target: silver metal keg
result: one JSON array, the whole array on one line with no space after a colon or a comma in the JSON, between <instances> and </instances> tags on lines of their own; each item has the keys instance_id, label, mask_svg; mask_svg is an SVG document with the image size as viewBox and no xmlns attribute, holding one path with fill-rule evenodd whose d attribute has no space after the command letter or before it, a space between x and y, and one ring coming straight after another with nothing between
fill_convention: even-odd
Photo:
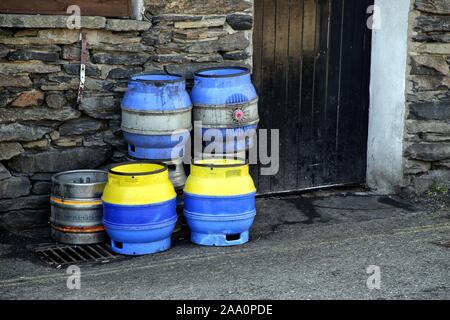
<instances>
[{"instance_id":1,"label":"silver metal keg","mask_svg":"<svg viewBox=\"0 0 450 320\"><path fill-rule=\"evenodd\" d=\"M101 199L102 193L107 181L107 172L99 170L76 170L72 171L62 172L52 176L52 192L50 200L51 204L51 215L50 219L52 227L51 234L53 239L59 242L71 244L87 244L98 243L106 240L106 234L103 225L103 211Z\"/></svg>"}]
</instances>

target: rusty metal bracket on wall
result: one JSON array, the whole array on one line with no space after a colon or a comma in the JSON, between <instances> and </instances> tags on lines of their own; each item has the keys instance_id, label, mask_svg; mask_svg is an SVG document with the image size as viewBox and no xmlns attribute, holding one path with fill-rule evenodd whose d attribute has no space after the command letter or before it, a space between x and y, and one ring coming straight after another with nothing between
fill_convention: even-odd
<instances>
[{"instance_id":1,"label":"rusty metal bracket on wall","mask_svg":"<svg viewBox=\"0 0 450 320\"><path fill-rule=\"evenodd\" d=\"M85 86L86 72L86 66L88 53L87 46L87 38L86 33L82 32L81 34L80 32L81 49L80 60L80 80L77 99L77 104L79 104L80 103L82 99Z\"/></svg>"}]
</instances>

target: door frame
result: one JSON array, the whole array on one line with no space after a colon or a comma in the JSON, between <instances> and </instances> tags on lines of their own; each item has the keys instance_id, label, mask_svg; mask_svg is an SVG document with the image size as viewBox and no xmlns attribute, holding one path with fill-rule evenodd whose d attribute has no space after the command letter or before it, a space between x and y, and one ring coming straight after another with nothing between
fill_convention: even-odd
<instances>
[{"instance_id":1,"label":"door frame","mask_svg":"<svg viewBox=\"0 0 450 320\"><path fill-rule=\"evenodd\" d=\"M409 14L413 6L414 0L374 0L375 8L378 12L371 11L379 16L379 28L372 30L369 115L368 126L367 157L366 182L367 186L377 193L384 194L391 194L397 192L403 181L404 158L403 157L405 126L406 98L406 88L407 74L409 70L408 59L408 35L412 32Z\"/></svg>"},{"instance_id":2,"label":"door frame","mask_svg":"<svg viewBox=\"0 0 450 320\"><path fill-rule=\"evenodd\" d=\"M328 187L332 188L338 186L350 186L357 185L366 184L367 180L367 145L368 112L370 99L369 89L370 79L370 66L371 68L370 58L364 62L363 59L361 65L365 71L364 85L365 83L363 90L359 92L364 92L364 110L365 116L364 122L366 127L364 135L360 141L365 143L364 148L357 149L355 154L361 157L361 169L364 165L364 172L360 172L357 179L353 179L354 181L350 181L352 179L348 179L349 181L344 181L344 179L338 179L334 180L332 179L325 183L318 183L313 186L297 186L297 188L289 188L289 186L283 186L286 188L283 190L265 190L260 194L277 194L311 190L323 188ZM371 30L363 30L366 26L366 21L364 16L361 16L358 24L354 23L346 23L346 31L341 30L341 47L345 47L342 43L344 36L349 34L349 30L356 25L361 32L364 33L364 40L365 45L363 45L364 52L363 57L370 57L372 52L371 43ZM261 61L259 55L254 55L260 53L261 48L263 45L264 41L252 41L253 45L253 49L254 53L250 62L253 67L257 66L259 71L261 65ZM370 16L370 12L366 12L366 6L368 6L375 1L371 0L369 1L364 1L360 6L358 3L358 12L365 14L366 18ZM262 35L257 31L255 32L258 26L256 23L258 23L261 25L262 16L261 18L261 12L259 12L259 16L255 14L255 28L252 34L252 40L256 37L255 36L259 38ZM345 16L334 18L334 25L339 24L339 20L342 25L342 28L344 28L344 17ZM352 2L350 1L345 1L345 3L342 3L342 15L344 15L344 8L351 8ZM349 99L348 97L347 91L351 91L350 89L350 83L347 89L346 92L344 87L347 99L343 102L347 104ZM353 65L352 61L348 61L346 58L345 63L347 70L349 67L349 65ZM333 26L333 21L330 16L328 19L328 27ZM329 43L325 45L328 51L330 44L330 34L328 34L328 41L324 41ZM260 174L259 170L253 170L252 173L253 175ZM347 9L345 18L348 18L348 14L353 14L351 9L348 13ZM257 14L256 10L259 8L255 7L253 12ZM331 10L332 2L327 5L330 6L329 10ZM368 33L370 33L370 38L366 38ZM342 170L341 173L345 174L346 170ZM359 79L351 83L358 83ZM336 37L338 43L339 41L339 36ZM341 90L340 87L341 83L339 83L339 91ZM267 12L269 13L265 15L270 15L272 12ZM346 46L350 48L353 48L352 44L351 46ZM339 104L338 102L337 110L339 110ZM341 138L340 141L347 141ZM254 59L259 59L255 63ZM340 8L334 9L340 11ZM340 61L339 67L343 61ZM352 74L350 71L346 74ZM349 39L353 39L351 35ZM342 51L341 55L340 59L342 59ZM339 75L341 72L339 69ZM333 102L334 104L337 102Z\"/></svg>"},{"instance_id":3,"label":"door frame","mask_svg":"<svg viewBox=\"0 0 450 320\"><path fill-rule=\"evenodd\" d=\"M409 14L413 5L411 0L394 1L390 0L375 0L376 9L380 18L378 29L374 29L372 35L372 54L370 88L369 124L366 180L369 187L379 193L386 194L395 193L403 180L403 151L405 119L406 93L406 83L408 68L408 36L410 32Z\"/></svg>"}]
</instances>

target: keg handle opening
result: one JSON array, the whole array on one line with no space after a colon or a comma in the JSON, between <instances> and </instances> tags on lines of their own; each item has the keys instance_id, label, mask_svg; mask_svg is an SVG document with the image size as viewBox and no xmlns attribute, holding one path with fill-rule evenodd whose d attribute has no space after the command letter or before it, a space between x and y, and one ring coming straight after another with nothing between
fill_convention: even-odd
<instances>
[{"instance_id":1,"label":"keg handle opening","mask_svg":"<svg viewBox=\"0 0 450 320\"><path fill-rule=\"evenodd\" d=\"M115 247L119 249L123 249L123 243L121 242L113 241Z\"/></svg>"},{"instance_id":2,"label":"keg handle opening","mask_svg":"<svg viewBox=\"0 0 450 320\"><path fill-rule=\"evenodd\" d=\"M245 237L244 235L249 233L247 232L249 231L241 233L233 234L228 234L224 236L224 240L227 245L235 245L242 244L242 242Z\"/></svg>"},{"instance_id":3,"label":"keg handle opening","mask_svg":"<svg viewBox=\"0 0 450 320\"><path fill-rule=\"evenodd\" d=\"M226 236L226 240L229 241L235 241L240 240L241 236L241 234L227 234Z\"/></svg>"}]
</instances>

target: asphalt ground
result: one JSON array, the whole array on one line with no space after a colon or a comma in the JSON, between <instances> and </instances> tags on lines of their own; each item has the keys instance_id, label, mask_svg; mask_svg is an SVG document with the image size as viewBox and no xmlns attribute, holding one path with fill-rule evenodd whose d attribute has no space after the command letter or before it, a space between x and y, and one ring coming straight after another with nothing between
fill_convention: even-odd
<instances>
[{"instance_id":1,"label":"asphalt ground","mask_svg":"<svg viewBox=\"0 0 450 320\"><path fill-rule=\"evenodd\" d=\"M80 264L80 289L68 289L68 270L50 268L30 251L30 245L49 241L47 228L13 233L3 231L0 235L0 299L269 299L450 299L450 248L446 246L450 238L450 208L429 208L399 198L357 193L320 194L264 199L257 200L257 217L251 232L251 241L245 245L233 247L203 247L192 244L187 240L177 241L170 250L159 254L127 258L102 264L90 265Z\"/></svg>"}]
</instances>

